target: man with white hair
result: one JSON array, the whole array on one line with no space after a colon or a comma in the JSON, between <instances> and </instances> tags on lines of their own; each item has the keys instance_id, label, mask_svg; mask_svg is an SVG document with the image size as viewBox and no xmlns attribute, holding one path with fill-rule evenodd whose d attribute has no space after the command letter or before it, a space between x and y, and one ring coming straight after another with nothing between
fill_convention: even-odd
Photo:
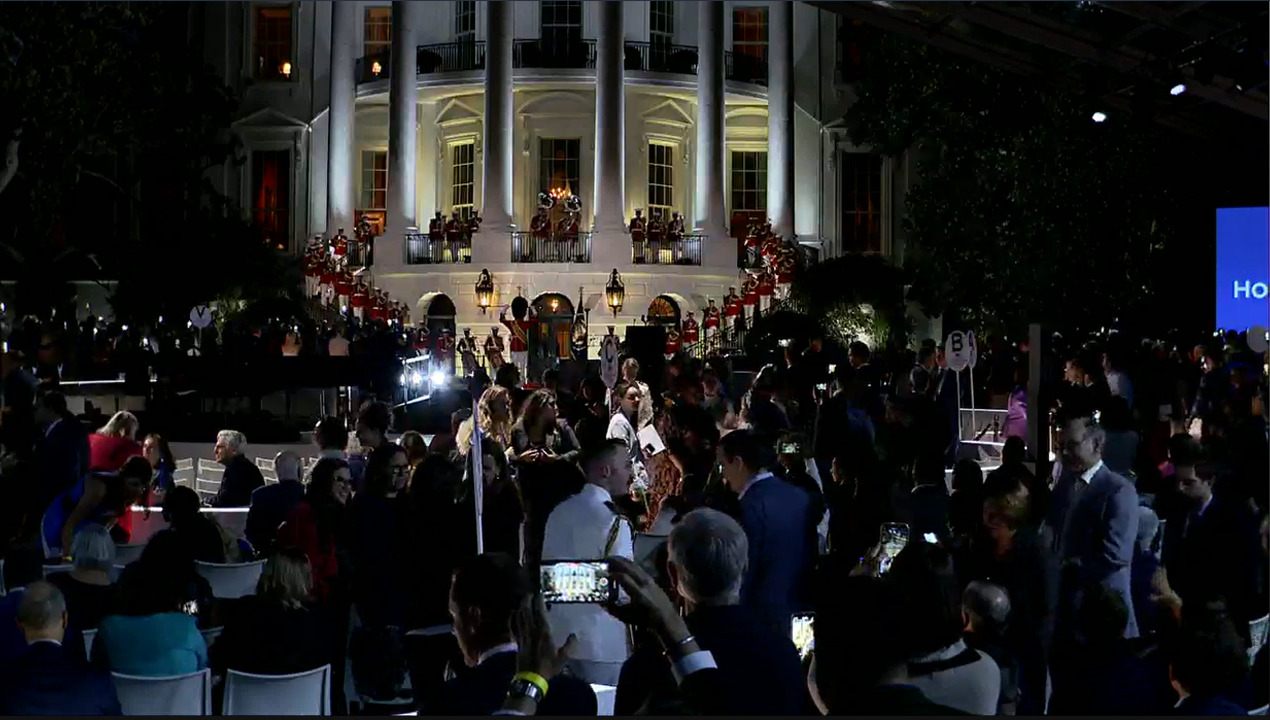
<instances>
[{"instance_id":1,"label":"man with white hair","mask_svg":"<svg viewBox=\"0 0 1270 720\"><path fill-rule=\"evenodd\" d=\"M241 432L234 430L222 430L217 435L213 458L225 468L219 490L211 505L218 508L246 507L250 505L253 491L265 485L261 472L243 453L246 443L246 438Z\"/></svg>"},{"instance_id":2,"label":"man with white hair","mask_svg":"<svg viewBox=\"0 0 1270 720\"><path fill-rule=\"evenodd\" d=\"M782 633L761 621L751 609L740 604L741 588L750 557L746 533L736 520L717 510L701 508L684 515L673 528L667 541L669 585L684 601L686 625L702 650L710 651L719 669L724 706L719 714L788 716L802 714L805 691L805 674L790 632ZM615 709L616 714L634 713L642 704L650 714L662 714L678 690L660 653L650 652L635 654L622 671L623 695L634 696L636 705Z\"/></svg>"},{"instance_id":3,"label":"man with white hair","mask_svg":"<svg viewBox=\"0 0 1270 720\"><path fill-rule=\"evenodd\" d=\"M300 479L300 457L292 450L283 450L274 458L274 467L278 482L260 487L252 492L250 507L245 528L245 535L248 541L259 554L266 554L271 551L276 540L278 528L303 497L304 489Z\"/></svg>"},{"instance_id":4,"label":"man with white hair","mask_svg":"<svg viewBox=\"0 0 1270 720\"><path fill-rule=\"evenodd\" d=\"M18 622L29 648L21 659L0 670L0 713L7 716L34 715L88 716L118 716L123 714L110 676L87 666L61 644L66 637L67 615L65 599L61 592L49 582L41 580L30 584L23 594L18 610Z\"/></svg>"}]
</instances>

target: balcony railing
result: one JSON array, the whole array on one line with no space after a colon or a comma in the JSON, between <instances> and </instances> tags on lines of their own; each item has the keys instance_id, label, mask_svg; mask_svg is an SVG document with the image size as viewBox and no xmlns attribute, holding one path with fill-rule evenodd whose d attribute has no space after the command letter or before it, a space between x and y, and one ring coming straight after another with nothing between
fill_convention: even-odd
<instances>
[{"instance_id":1,"label":"balcony railing","mask_svg":"<svg viewBox=\"0 0 1270 720\"><path fill-rule=\"evenodd\" d=\"M408 233L405 237L405 265L471 263L471 238L462 238L456 242L451 242L444 240L432 240L426 233Z\"/></svg>"},{"instance_id":2,"label":"balcony railing","mask_svg":"<svg viewBox=\"0 0 1270 720\"><path fill-rule=\"evenodd\" d=\"M638 243L633 243L633 264L693 266L700 266L702 262L701 257L704 235L685 235L679 240L664 239L656 241L648 240Z\"/></svg>"},{"instance_id":3,"label":"balcony railing","mask_svg":"<svg viewBox=\"0 0 1270 720\"><path fill-rule=\"evenodd\" d=\"M591 263L591 232L578 232L575 239L560 239L536 237L532 232L512 232L511 263Z\"/></svg>"},{"instance_id":4,"label":"balcony railing","mask_svg":"<svg viewBox=\"0 0 1270 720\"><path fill-rule=\"evenodd\" d=\"M513 67L518 69L523 68L546 69L596 69L596 44L594 40L586 39L576 40L515 40L513 46Z\"/></svg>"},{"instance_id":5,"label":"balcony railing","mask_svg":"<svg viewBox=\"0 0 1270 720\"><path fill-rule=\"evenodd\" d=\"M627 41L625 45L625 69L629 71L639 71L695 75L697 71L697 47L656 43Z\"/></svg>"},{"instance_id":6,"label":"balcony railing","mask_svg":"<svg viewBox=\"0 0 1270 720\"><path fill-rule=\"evenodd\" d=\"M746 54L729 51L725 53L725 78L729 80L766 86L768 77L768 66L766 60Z\"/></svg>"},{"instance_id":7,"label":"balcony railing","mask_svg":"<svg viewBox=\"0 0 1270 720\"><path fill-rule=\"evenodd\" d=\"M418 46L416 50L416 68L419 75L483 70L485 66L485 41L461 41ZM390 78L391 53L386 52L378 55L364 57L357 60L355 75L361 83Z\"/></svg>"},{"instance_id":8,"label":"balcony railing","mask_svg":"<svg viewBox=\"0 0 1270 720\"><path fill-rule=\"evenodd\" d=\"M367 243L357 242L350 239L347 250L346 261L349 267L358 268L365 267L370 264L370 249Z\"/></svg>"}]
</instances>

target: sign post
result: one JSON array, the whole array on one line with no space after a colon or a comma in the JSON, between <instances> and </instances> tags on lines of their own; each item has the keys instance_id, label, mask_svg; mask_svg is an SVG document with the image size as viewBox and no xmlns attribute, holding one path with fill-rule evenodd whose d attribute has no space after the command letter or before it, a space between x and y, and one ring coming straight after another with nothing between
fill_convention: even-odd
<instances>
[{"instance_id":1,"label":"sign post","mask_svg":"<svg viewBox=\"0 0 1270 720\"><path fill-rule=\"evenodd\" d=\"M977 435L977 430L975 388L973 370L977 362L977 346L974 333L970 332L966 334L969 350L968 369L969 373L971 413L971 419L972 441Z\"/></svg>"},{"instance_id":2,"label":"sign post","mask_svg":"<svg viewBox=\"0 0 1270 720\"><path fill-rule=\"evenodd\" d=\"M966 334L960 331L953 331L946 338L944 349L946 365L955 373L957 401L957 417L958 441L962 439L960 376L960 372L970 365L970 346Z\"/></svg>"}]
</instances>

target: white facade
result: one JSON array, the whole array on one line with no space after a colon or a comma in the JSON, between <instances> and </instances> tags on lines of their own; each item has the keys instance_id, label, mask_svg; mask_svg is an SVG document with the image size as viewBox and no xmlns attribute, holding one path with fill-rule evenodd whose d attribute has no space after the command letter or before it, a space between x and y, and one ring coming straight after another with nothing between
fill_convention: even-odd
<instances>
[{"instance_id":1,"label":"white facade","mask_svg":"<svg viewBox=\"0 0 1270 720\"><path fill-rule=\"evenodd\" d=\"M205 3L206 56L243 95L243 109L235 128L247 148L248 163L223 170L223 188L247 209L273 203L292 249L314 235L352 229L353 211L382 210L387 232L377 240L373 281L395 298L411 302L419 319L436 293L445 293L457 306L457 324L480 333L495 317L480 315L472 290L480 269L489 268L497 287L496 305L509 303L518 291L530 300L544 293L559 293L575 304L581 292L593 326L637 324L654 297L666 296L699 317L708 297L718 300L738 281L735 244L723 229L739 199L737 183L763 181L766 213L782 231L830 256L858 246L864 222L874 251L902 255L902 238L892 236L894 205L908 179L908 162L882 161L847 143L839 121L850 102L850 89L838 80L838 16L800 3L715 1L698 3L394 2ZM512 263L510 229L527 230L541 190L545 139L576 141L576 193L582 201L582 230L594 230L589 263ZM688 229L704 233L700 265L633 264L624 222L650 201L650 151L669 169L668 206L688 219ZM436 210L449 216L457 198L455 162L465 159L470 145L472 205L486 221L473 242L471 264L407 264L402 239L407 224L424 228ZM416 46L445 58L439 71L424 66L413 79L386 58L376 76L371 65L384 50ZM576 63L537 60L531 50L550 33L571 33L585 45ZM650 40L701 54L687 71L651 60ZM615 267L626 282L626 302L616 321L604 306L603 287ZM745 39L765 40L766 72L745 72ZM767 154L766 178L737 174L742 151ZM275 200L264 200L262 163L255 156L276 158ZM722 127L700 118L702 103L723 112ZM863 200L849 189L861 183L874 191ZM603 212L621 210L622 228ZM285 63L289 76L263 65ZM486 62L472 63L473 45Z\"/></svg>"}]
</instances>

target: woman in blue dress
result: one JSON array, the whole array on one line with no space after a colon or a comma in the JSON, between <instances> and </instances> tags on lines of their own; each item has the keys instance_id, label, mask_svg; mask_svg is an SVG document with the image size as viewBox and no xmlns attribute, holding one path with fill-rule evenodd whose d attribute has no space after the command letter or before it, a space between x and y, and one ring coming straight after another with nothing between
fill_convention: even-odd
<instances>
[{"instance_id":1,"label":"woman in blue dress","mask_svg":"<svg viewBox=\"0 0 1270 720\"><path fill-rule=\"evenodd\" d=\"M175 487L175 460L167 442L163 437L157 434L150 434L145 437L143 445L143 454L153 469L153 482L150 492L151 496L146 503L147 507L161 504L164 495Z\"/></svg>"},{"instance_id":2,"label":"woman in blue dress","mask_svg":"<svg viewBox=\"0 0 1270 720\"><path fill-rule=\"evenodd\" d=\"M129 459L118 473L90 473L52 502L44 515L41 528L46 558L62 558L70 547L75 531L86 524L96 523L113 530L119 518L141 499L151 481L152 469L144 458L138 456Z\"/></svg>"}]
</instances>

